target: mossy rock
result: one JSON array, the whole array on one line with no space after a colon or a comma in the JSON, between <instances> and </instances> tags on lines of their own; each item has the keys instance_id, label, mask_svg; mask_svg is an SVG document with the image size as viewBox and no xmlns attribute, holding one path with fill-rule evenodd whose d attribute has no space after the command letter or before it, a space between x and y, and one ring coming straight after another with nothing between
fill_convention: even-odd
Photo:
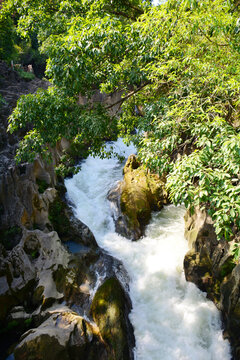
<instances>
[{"instance_id":1,"label":"mossy rock","mask_svg":"<svg viewBox=\"0 0 240 360\"><path fill-rule=\"evenodd\" d=\"M123 218L123 222L126 226L127 230L121 232L121 225L119 233L133 240L139 239L144 233L144 229L151 219L151 212L159 210L166 204L168 203L168 195L166 190L164 181L155 174L149 173L138 161L135 155L131 155L128 159L123 171L124 175L124 179L120 187L120 211Z\"/></svg>"},{"instance_id":2,"label":"mossy rock","mask_svg":"<svg viewBox=\"0 0 240 360\"><path fill-rule=\"evenodd\" d=\"M221 266L219 270L219 277L220 281L223 281L225 277L228 277L232 272L236 265L236 264L233 260L233 256L229 256L226 260Z\"/></svg>"},{"instance_id":3,"label":"mossy rock","mask_svg":"<svg viewBox=\"0 0 240 360\"><path fill-rule=\"evenodd\" d=\"M207 284L212 276L212 265L210 260L206 254L203 255L193 250L191 250L185 255L184 262L184 268L185 272L186 280L195 283L202 291L206 291L206 288Z\"/></svg>"},{"instance_id":4,"label":"mossy rock","mask_svg":"<svg viewBox=\"0 0 240 360\"><path fill-rule=\"evenodd\" d=\"M53 226L55 231L59 234L60 238L67 234L70 227L70 222L68 218L65 213L66 205L61 198L57 195L54 200L49 206L49 219Z\"/></svg>"},{"instance_id":5,"label":"mossy rock","mask_svg":"<svg viewBox=\"0 0 240 360\"><path fill-rule=\"evenodd\" d=\"M46 189L50 186L45 180L40 179L36 179L36 182L38 186L38 190L40 194L44 193Z\"/></svg>"},{"instance_id":6,"label":"mossy rock","mask_svg":"<svg viewBox=\"0 0 240 360\"><path fill-rule=\"evenodd\" d=\"M36 360L68 360L73 359L96 360L108 360L107 353L105 346L99 336L99 332L96 326L93 326L87 321L73 312L67 312L55 313L43 322L38 328L34 328L22 335L20 342L14 350L14 355L16 360Z\"/></svg>"},{"instance_id":7,"label":"mossy rock","mask_svg":"<svg viewBox=\"0 0 240 360\"><path fill-rule=\"evenodd\" d=\"M134 345L134 339L131 325L128 318L128 313L130 309L128 309L128 300L124 291L118 280L115 278L111 278L107 280L100 286L95 295L91 307L91 315L98 326L102 337L104 341L108 346L109 350L109 360L125 360L132 359L132 348Z\"/></svg>"},{"instance_id":8,"label":"mossy rock","mask_svg":"<svg viewBox=\"0 0 240 360\"><path fill-rule=\"evenodd\" d=\"M185 256L184 261L184 268L186 280L192 282L197 285L199 289L207 293L207 297L213 301L217 305L219 304L220 296L220 286L221 284L218 278L214 277L212 270L212 264L211 260L206 253L202 252L202 253L195 252L194 250L190 250Z\"/></svg>"},{"instance_id":9,"label":"mossy rock","mask_svg":"<svg viewBox=\"0 0 240 360\"><path fill-rule=\"evenodd\" d=\"M44 287L43 286L40 286L36 287L36 288L33 293L32 300L33 306L37 306L36 307L42 304L43 300Z\"/></svg>"}]
</instances>

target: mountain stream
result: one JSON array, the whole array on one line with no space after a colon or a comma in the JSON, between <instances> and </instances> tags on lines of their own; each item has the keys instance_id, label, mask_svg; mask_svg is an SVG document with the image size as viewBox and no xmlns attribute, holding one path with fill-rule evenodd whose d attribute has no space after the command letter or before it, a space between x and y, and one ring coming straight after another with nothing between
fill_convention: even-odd
<instances>
[{"instance_id":1,"label":"mountain stream","mask_svg":"<svg viewBox=\"0 0 240 360\"><path fill-rule=\"evenodd\" d=\"M65 180L69 200L74 204L75 215L92 230L100 247L104 248L111 255L122 261L130 277L130 296L133 307L130 317L134 330L136 341L135 360L226 360L231 358L229 342L223 340L221 326L220 315L212 302L206 299L206 295L199 290L194 284L186 282L183 269L183 262L184 256L188 250L188 244L184 237L184 223L183 216L185 211L184 207L167 206L161 212L153 214L152 219L146 230L146 236L135 243L115 233L114 224L111 214L110 204L107 200L107 193L116 182L122 179L122 165L117 158L103 159L90 157L82 163L80 172L71 178ZM136 150L132 147L127 147L120 138L114 145L115 150L126 157Z\"/></svg>"}]
</instances>

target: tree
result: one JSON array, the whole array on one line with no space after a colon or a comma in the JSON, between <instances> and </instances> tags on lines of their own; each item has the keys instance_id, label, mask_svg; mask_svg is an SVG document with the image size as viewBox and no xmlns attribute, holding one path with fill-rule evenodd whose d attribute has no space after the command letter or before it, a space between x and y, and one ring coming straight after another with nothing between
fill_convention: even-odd
<instances>
[{"instance_id":1,"label":"tree","mask_svg":"<svg viewBox=\"0 0 240 360\"><path fill-rule=\"evenodd\" d=\"M3 60L8 61L12 59L15 57L16 51L14 47L14 44L16 35L15 33L12 19L8 16L4 16L0 13L0 59Z\"/></svg>"},{"instance_id":2,"label":"tree","mask_svg":"<svg viewBox=\"0 0 240 360\"><path fill-rule=\"evenodd\" d=\"M30 137L31 148L41 151L49 143L54 145L59 136L66 136L73 141L80 136L81 140L94 142L94 129L99 129L97 146L93 147L97 154L102 148L101 138L110 123L119 129L122 134L135 142L138 147L141 160L151 170L166 176L171 198L174 203L183 203L192 210L195 205L207 209L214 220L217 235L229 239L240 229L240 185L239 181L240 165L239 104L240 79L239 74L239 6L232 0L171 0L154 8L149 1L84 1L42 2L36 16L33 12L34 2L27 1L23 16L21 12L17 30L23 34L37 29L43 52L48 56L47 73L55 88L34 97L21 99L10 120L9 130L13 131L29 122L33 123L34 129L23 142L18 154L29 154L29 147L25 140ZM81 110L75 103L79 93L90 97L96 88L108 93L120 90L123 94L120 103L122 112L120 117L110 117L103 106L93 107L90 103ZM55 96L53 108L46 106L44 101L37 104L43 120L39 121L34 111L34 99L50 97ZM70 101L75 111L70 107L63 112L60 103ZM141 106L141 116L137 116L135 108ZM84 121L90 110L91 116L90 123ZM131 135L135 126L140 130L137 135ZM68 114L74 126L69 127ZM50 139L44 137L47 128ZM89 127L93 130L90 136L87 131ZM39 139L35 148L34 139ZM76 112L78 117L71 117Z\"/></svg>"}]
</instances>

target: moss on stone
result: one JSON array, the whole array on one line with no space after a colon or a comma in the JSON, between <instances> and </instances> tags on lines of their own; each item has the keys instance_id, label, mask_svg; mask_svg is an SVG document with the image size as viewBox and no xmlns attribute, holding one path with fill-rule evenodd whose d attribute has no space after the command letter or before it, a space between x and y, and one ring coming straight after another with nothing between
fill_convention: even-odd
<instances>
[{"instance_id":1,"label":"moss on stone","mask_svg":"<svg viewBox=\"0 0 240 360\"><path fill-rule=\"evenodd\" d=\"M235 268L236 264L235 262L234 264L233 257L229 257L224 263L221 267L219 271L219 277L222 282L224 278L232 273L232 270Z\"/></svg>"},{"instance_id":2,"label":"moss on stone","mask_svg":"<svg viewBox=\"0 0 240 360\"><path fill-rule=\"evenodd\" d=\"M36 179L36 182L38 186L38 190L40 194L44 193L45 191L49 186L49 184L44 180Z\"/></svg>"},{"instance_id":3,"label":"moss on stone","mask_svg":"<svg viewBox=\"0 0 240 360\"><path fill-rule=\"evenodd\" d=\"M155 174L148 173L139 163L135 155L131 155L128 160L124 168L124 179L121 190L120 205L121 211L125 218L129 229L141 234L145 225L147 225L151 217L151 211L160 210L167 201L167 193L164 187L164 182Z\"/></svg>"},{"instance_id":4,"label":"moss on stone","mask_svg":"<svg viewBox=\"0 0 240 360\"><path fill-rule=\"evenodd\" d=\"M18 226L14 226L0 231L0 241L6 250L11 250L20 242L22 235L22 229Z\"/></svg>"},{"instance_id":5,"label":"moss on stone","mask_svg":"<svg viewBox=\"0 0 240 360\"><path fill-rule=\"evenodd\" d=\"M53 202L49 205L49 215L48 217L53 226L55 231L59 234L60 237L66 235L67 235L70 226L70 222L68 218L65 213L66 205L61 199L58 194Z\"/></svg>"},{"instance_id":6,"label":"moss on stone","mask_svg":"<svg viewBox=\"0 0 240 360\"><path fill-rule=\"evenodd\" d=\"M97 291L94 297L91 307L91 313L95 322L98 326L103 339L109 347L109 360L126 360L130 359L129 355L128 334L126 322L125 304L126 300L124 291L117 279L113 278L110 278L103 283Z\"/></svg>"}]
</instances>

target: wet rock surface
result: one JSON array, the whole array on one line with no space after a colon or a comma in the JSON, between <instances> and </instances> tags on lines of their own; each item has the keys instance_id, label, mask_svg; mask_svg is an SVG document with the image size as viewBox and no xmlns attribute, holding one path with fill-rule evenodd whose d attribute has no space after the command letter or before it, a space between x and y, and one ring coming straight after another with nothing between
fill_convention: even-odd
<instances>
[{"instance_id":1,"label":"wet rock surface","mask_svg":"<svg viewBox=\"0 0 240 360\"><path fill-rule=\"evenodd\" d=\"M108 199L112 203L113 213L115 223L116 231L120 234L132 240L138 240L144 233L144 227L148 224L151 217L151 212L159 210L168 203L168 196L163 182L157 175L148 173L139 163L135 155L130 155L124 168L124 177L123 181L119 182L116 187L111 190L108 195Z\"/></svg>"},{"instance_id":2,"label":"wet rock surface","mask_svg":"<svg viewBox=\"0 0 240 360\"><path fill-rule=\"evenodd\" d=\"M239 290L240 284L240 266L234 261L232 251L232 242L227 242L223 239L218 242L214 229L212 219L208 216L206 212L196 209L192 217L188 211L185 217L185 235L189 243L190 250L186 255L184 261L184 267L186 279L196 284L202 291L206 292L208 297L214 302L222 314L224 329L224 336L229 339L232 346L234 359L240 359L240 294ZM236 238L235 242L240 242Z\"/></svg>"}]
</instances>

